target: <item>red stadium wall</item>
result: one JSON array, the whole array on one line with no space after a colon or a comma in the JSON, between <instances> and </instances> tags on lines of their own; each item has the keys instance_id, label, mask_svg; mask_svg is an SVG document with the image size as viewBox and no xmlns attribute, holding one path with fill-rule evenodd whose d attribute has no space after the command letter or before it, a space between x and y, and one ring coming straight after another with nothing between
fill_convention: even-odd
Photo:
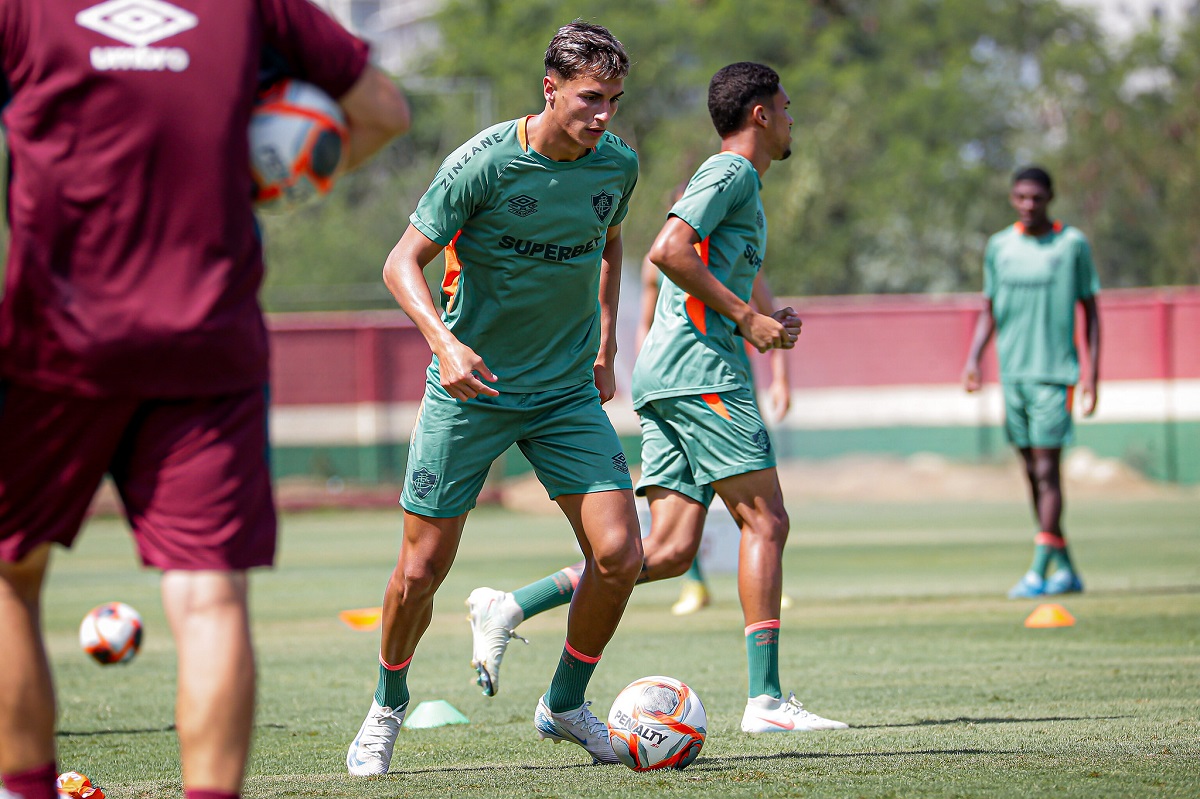
<instances>
[{"instance_id":1,"label":"red stadium wall","mask_svg":"<svg viewBox=\"0 0 1200 799\"><path fill-rule=\"evenodd\" d=\"M818 447L825 455L842 445L851 450L864 440L851 434L857 427L893 430L939 424L940 404L947 405L947 425L999 424L994 411L976 414L958 389L959 377L981 303L978 295L791 298L805 323L800 346L789 354L790 377L793 388L793 418L784 426L798 430L823 430L827 441ZM344 314L275 315L270 320L273 349L272 385L274 438L277 452L293 448L356 449L404 444L420 399L430 352L414 326L400 311ZM1186 460L1199 449L1200 401L1200 288L1109 291L1101 294L1101 400L1094 439L1105 426L1169 424L1166 441L1155 428L1151 456ZM1193 469L1186 464L1181 475L1178 465L1147 470L1165 478L1200 482L1200 462ZM636 435L631 413L617 400L611 410L619 431ZM898 408L920 406L915 416L878 414L879 406ZM989 347L984 367L987 380L995 381L994 347ZM859 423L847 409L857 402L871 411ZM838 410L836 422L820 418L825 407ZM624 309L636 308L636 302L626 299ZM626 367L631 346L623 346Z\"/></svg>"}]
</instances>

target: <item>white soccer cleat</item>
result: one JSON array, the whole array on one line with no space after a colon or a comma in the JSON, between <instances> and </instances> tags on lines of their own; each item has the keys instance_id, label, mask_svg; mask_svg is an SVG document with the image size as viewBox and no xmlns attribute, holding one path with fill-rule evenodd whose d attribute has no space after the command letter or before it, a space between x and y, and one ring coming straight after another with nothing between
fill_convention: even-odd
<instances>
[{"instance_id":1,"label":"white soccer cleat","mask_svg":"<svg viewBox=\"0 0 1200 799\"><path fill-rule=\"evenodd\" d=\"M586 702L577 709L559 714L550 711L543 696L539 701L535 714L534 722L540 739L554 742L567 741L581 746L592 755L593 763L614 764L620 762L611 745L608 726L590 711L590 701Z\"/></svg>"},{"instance_id":2,"label":"white soccer cleat","mask_svg":"<svg viewBox=\"0 0 1200 799\"><path fill-rule=\"evenodd\" d=\"M472 665L477 671L476 684L482 688L484 696L493 697L498 693L499 671L501 663L510 640L516 638L528 644L526 639L515 633L514 628L524 619L520 608L509 593L482 587L473 590L467 601L473 641Z\"/></svg>"},{"instance_id":3,"label":"white soccer cleat","mask_svg":"<svg viewBox=\"0 0 1200 799\"><path fill-rule=\"evenodd\" d=\"M356 776L370 776L387 774L389 769L394 746L408 707L407 703L398 709L383 707L373 700L370 710L348 750L346 761L349 774Z\"/></svg>"},{"instance_id":4,"label":"white soccer cleat","mask_svg":"<svg viewBox=\"0 0 1200 799\"><path fill-rule=\"evenodd\" d=\"M741 723L741 729L748 733L797 732L845 729L850 726L842 722L826 719L806 710L792 693L787 700L764 695L749 699Z\"/></svg>"}]
</instances>

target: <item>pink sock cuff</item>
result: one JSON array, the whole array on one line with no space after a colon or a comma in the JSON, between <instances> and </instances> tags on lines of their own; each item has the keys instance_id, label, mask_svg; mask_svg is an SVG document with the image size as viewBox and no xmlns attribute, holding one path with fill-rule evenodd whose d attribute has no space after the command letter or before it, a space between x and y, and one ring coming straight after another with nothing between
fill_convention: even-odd
<instances>
[{"instance_id":1,"label":"pink sock cuff","mask_svg":"<svg viewBox=\"0 0 1200 799\"><path fill-rule=\"evenodd\" d=\"M755 623L745 627L745 636L761 630L772 629L779 629L781 625L779 618Z\"/></svg>"},{"instance_id":2,"label":"pink sock cuff","mask_svg":"<svg viewBox=\"0 0 1200 799\"><path fill-rule=\"evenodd\" d=\"M601 659L601 655L591 656L583 654L571 646L570 643L565 641L564 645L566 652L576 659L589 664L595 664Z\"/></svg>"},{"instance_id":3,"label":"pink sock cuff","mask_svg":"<svg viewBox=\"0 0 1200 799\"><path fill-rule=\"evenodd\" d=\"M52 798L58 796L56 781L58 775L56 762L52 762L20 772L5 773L0 776L5 786L17 797L27 797L31 799Z\"/></svg>"},{"instance_id":4,"label":"pink sock cuff","mask_svg":"<svg viewBox=\"0 0 1200 799\"><path fill-rule=\"evenodd\" d=\"M239 799L240 793L209 790L185 789L185 799Z\"/></svg>"},{"instance_id":5,"label":"pink sock cuff","mask_svg":"<svg viewBox=\"0 0 1200 799\"><path fill-rule=\"evenodd\" d=\"M572 591L576 590L581 577L581 571L572 566L562 569L560 573L566 576L571 585Z\"/></svg>"},{"instance_id":6,"label":"pink sock cuff","mask_svg":"<svg viewBox=\"0 0 1200 799\"><path fill-rule=\"evenodd\" d=\"M381 652L379 658L379 662L386 670L393 671L397 671L408 667L411 662L413 655L398 665L392 665L386 662Z\"/></svg>"},{"instance_id":7,"label":"pink sock cuff","mask_svg":"<svg viewBox=\"0 0 1200 799\"><path fill-rule=\"evenodd\" d=\"M1043 531L1038 533L1035 537L1035 544L1048 546L1054 549L1063 549L1067 546L1064 537L1051 532Z\"/></svg>"}]
</instances>

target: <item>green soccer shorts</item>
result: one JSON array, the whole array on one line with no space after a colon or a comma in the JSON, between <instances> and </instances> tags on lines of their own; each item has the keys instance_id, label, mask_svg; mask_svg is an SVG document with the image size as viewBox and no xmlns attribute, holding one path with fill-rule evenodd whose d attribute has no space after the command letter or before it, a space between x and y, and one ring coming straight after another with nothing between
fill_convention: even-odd
<instances>
[{"instance_id":1,"label":"green soccer shorts","mask_svg":"<svg viewBox=\"0 0 1200 799\"><path fill-rule=\"evenodd\" d=\"M424 398L411 436L405 480L400 503L408 512L436 518L454 518L474 508L492 463L515 443L531 464L551 499L561 495L632 489L628 465L618 438L591 382L565 388L529 393L503 393L495 397L481 395L468 401L456 401L435 380L427 380Z\"/></svg>"},{"instance_id":2,"label":"green soccer shorts","mask_svg":"<svg viewBox=\"0 0 1200 799\"><path fill-rule=\"evenodd\" d=\"M1071 410L1073 400L1074 386L1026 381L1014 381L1002 383L1005 406L1005 427L1008 440L1017 448L1059 449L1073 441L1073 422Z\"/></svg>"},{"instance_id":3,"label":"green soccer shorts","mask_svg":"<svg viewBox=\"0 0 1200 799\"><path fill-rule=\"evenodd\" d=\"M642 474L637 486L637 495L644 495L647 487L658 486L676 491L707 506L714 497L713 482L729 477L776 466L776 458L752 390L743 388L718 394L684 395L653 400L638 408L642 433Z\"/></svg>"}]
</instances>

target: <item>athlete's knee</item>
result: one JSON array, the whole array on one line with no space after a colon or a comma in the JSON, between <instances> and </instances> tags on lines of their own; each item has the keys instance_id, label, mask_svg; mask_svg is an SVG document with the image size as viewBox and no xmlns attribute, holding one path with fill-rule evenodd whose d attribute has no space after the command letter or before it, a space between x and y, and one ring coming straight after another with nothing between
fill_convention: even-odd
<instances>
[{"instance_id":1,"label":"athlete's knee","mask_svg":"<svg viewBox=\"0 0 1200 799\"><path fill-rule=\"evenodd\" d=\"M389 591L396 594L403 604L432 601L434 595L448 572L449 567L430 559L406 559L402 564L398 564L389 582Z\"/></svg>"},{"instance_id":2,"label":"athlete's knee","mask_svg":"<svg viewBox=\"0 0 1200 799\"><path fill-rule=\"evenodd\" d=\"M790 529L790 518L785 508L781 505L752 515L745 519L742 528L742 535L766 542L774 543L781 547L786 542Z\"/></svg>"},{"instance_id":3,"label":"athlete's knee","mask_svg":"<svg viewBox=\"0 0 1200 799\"><path fill-rule=\"evenodd\" d=\"M642 548L639 540L636 545L616 548L594 555L594 562L597 576L603 581L618 585L627 585L632 586L643 570L644 558Z\"/></svg>"}]
</instances>

